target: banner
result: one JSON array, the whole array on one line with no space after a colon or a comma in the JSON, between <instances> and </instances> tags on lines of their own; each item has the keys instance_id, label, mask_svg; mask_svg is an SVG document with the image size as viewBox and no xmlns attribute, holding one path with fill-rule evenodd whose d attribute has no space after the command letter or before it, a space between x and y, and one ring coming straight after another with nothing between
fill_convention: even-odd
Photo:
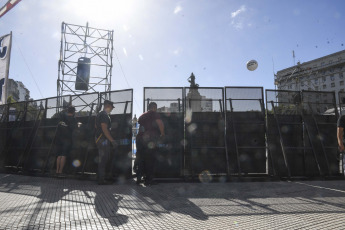
<instances>
[{"instance_id":1,"label":"banner","mask_svg":"<svg viewBox=\"0 0 345 230\"><path fill-rule=\"evenodd\" d=\"M10 60L11 44L11 34L0 37L0 104L6 104L7 96L7 85L6 85L8 78Z\"/></svg>"},{"instance_id":2,"label":"banner","mask_svg":"<svg viewBox=\"0 0 345 230\"><path fill-rule=\"evenodd\" d=\"M19 2L22 0L8 0L10 1L6 1L8 2L6 3L1 7L1 6L0 4L1 9L0 7L0 18L4 15L10 10Z\"/></svg>"}]
</instances>

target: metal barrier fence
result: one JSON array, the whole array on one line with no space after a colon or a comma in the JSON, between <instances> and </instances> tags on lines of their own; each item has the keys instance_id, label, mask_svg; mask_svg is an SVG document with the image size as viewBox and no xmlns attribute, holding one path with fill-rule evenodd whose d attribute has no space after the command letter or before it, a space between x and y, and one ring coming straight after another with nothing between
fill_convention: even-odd
<instances>
[{"instance_id":1,"label":"metal barrier fence","mask_svg":"<svg viewBox=\"0 0 345 230\"><path fill-rule=\"evenodd\" d=\"M272 172L280 176L330 176L339 175L340 171L339 166L339 162L337 149L336 124L338 116L334 92L298 91L266 90L266 101L267 129L271 155L273 164Z\"/></svg>"},{"instance_id":2,"label":"metal barrier fence","mask_svg":"<svg viewBox=\"0 0 345 230\"><path fill-rule=\"evenodd\" d=\"M156 176L164 178L198 176L203 180L209 180L209 175L228 176L241 176L257 174L282 177L319 176L337 176L342 174L342 166L337 148L336 123L343 106L345 94L339 93L340 107L336 106L334 92L266 90L264 99L262 87L186 87L169 87L161 88L147 86L144 90L144 113L150 101L157 102L158 110L166 128L166 136L159 144L159 150L156 155L157 159ZM72 151L65 168L68 174L85 176L96 173L98 156L94 140L95 117L105 99L113 100L115 107L110 116L112 120L112 134L119 143L109 163L112 175L129 178L132 174L132 123L133 91L130 89L117 91L48 98L40 100L0 105L0 168L12 172L52 174L55 170L56 152L55 139L59 114L69 104L76 106L76 120L82 124L74 133Z\"/></svg>"},{"instance_id":3,"label":"metal barrier fence","mask_svg":"<svg viewBox=\"0 0 345 230\"><path fill-rule=\"evenodd\" d=\"M68 174L76 174L83 175L91 173L96 173L97 167L98 156L96 147L94 143L94 131L95 117L97 113L97 108L101 108L104 98L110 99L115 102L116 107L110 116L112 120L112 134L119 143L118 147L112 155L115 157L111 164L113 175L127 177L131 176L131 128L132 108L133 90L125 90L102 93L96 93L66 96L49 98L35 101L21 102L6 105L0 107L1 117L0 130L1 134L0 143L0 156L1 168L10 171L28 173L53 173L56 162L56 152L55 139L57 131L57 125L59 121L59 113L65 109L67 105L73 105L76 109L76 119L80 126L73 134L73 144L71 154L66 163L65 170ZM122 163L116 163L115 158Z\"/></svg>"},{"instance_id":4,"label":"metal barrier fence","mask_svg":"<svg viewBox=\"0 0 345 230\"><path fill-rule=\"evenodd\" d=\"M197 88L185 88L185 130L186 146L185 150L186 162L186 173L193 176L201 174L201 175L208 174L228 175L229 170L228 159L226 152L225 135L224 99L224 88L201 87Z\"/></svg>"},{"instance_id":5,"label":"metal barrier fence","mask_svg":"<svg viewBox=\"0 0 345 230\"><path fill-rule=\"evenodd\" d=\"M311 146L314 150L320 169L320 173L323 175L334 175L339 174L339 163L337 145L337 128L338 110L336 104L336 100L334 92L303 91L302 92L302 108L305 131L305 137L309 132L310 141L304 143L307 146Z\"/></svg>"},{"instance_id":6,"label":"metal barrier fence","mask_svg":"<svg viewBox=\"0 0 345 230\"><path fill-rule=\"evenodd\" d=\"M267 90L266 91L266 103L267 137L269 141L269 151L271 155L273 167L268 170L277 176L296 176L305 175L304 164L305 166L305 158L311 154L311 149L306 147L304 144L303 127L303 122L298 110L298 105L301 101L301 96L299 91Z\"/></svg>"},{"instance_id":7,"label":"metal barrier fence","mask_svg":"<svg viewBox=\"0 0 345 230\"><path fill-rule=\"evenodd\" d=\"M184 163L184 105L183 107L184 89L181 87L164 87L160 88L144 87L144 112L147 112L149 103L153 102L157 103L158 112L165 126L165 137L158 146L158 150L156 154L156 162L155 173L156 177L167 178L175 177L174 178L180 177L183 175ZM140 155L140 152L136 153Z\"/></svg>"},{"instance_id":8,"label":"metal barrier fence","mask_svg":"<svg viewBox=\"0 0 345 230\"><path fill-rule=\"evenodd\" d=\"M266 133L265 112L264 108L263 87L225 87L226 113L226 134L227 146L230 162L230 172L236 174L251 174L249 173L263 174L267 173L266 150L266 142L265 137Z\"/></svg>"}]
</instances>

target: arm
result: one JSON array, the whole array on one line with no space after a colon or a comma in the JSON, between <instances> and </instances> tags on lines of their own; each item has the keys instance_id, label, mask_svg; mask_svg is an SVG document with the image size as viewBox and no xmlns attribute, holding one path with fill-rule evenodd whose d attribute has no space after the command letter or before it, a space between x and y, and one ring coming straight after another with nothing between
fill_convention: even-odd
<instances>
[{"instance_id":1,"label":"arm","mask_svg":"<svg viewBox=\"0 0 345 230\"><path fill-rule=\"evenodd\" d=\"M108 129L107 128L107 124L105 123L101 123L101 127L104 134L107 139L111 142L115 141L114 140L111 135Z\"/></svg>"},{"instance_id":2,"label":"arm","mask_svg":"<svg viewBox=\"0 0 345 230\"><path fill-rule=\"evenodd\" d=\"M162 137L163 136L165 135L164 129L164 125L161 119L157 119L156 122L160 131Z\"/></svg>"},{"instance_id":3,"label":"arm","mask_svg":"<svg viewBox=\"0 0 345 230\"><path fill-rule=\"evenodd\" d=\"M338 127L337 130L337 137L338 141L339 151L342 151L340 152L344 151L343 136L343 132L344 128L340 127Z\"/></svg>"}]
</instances>

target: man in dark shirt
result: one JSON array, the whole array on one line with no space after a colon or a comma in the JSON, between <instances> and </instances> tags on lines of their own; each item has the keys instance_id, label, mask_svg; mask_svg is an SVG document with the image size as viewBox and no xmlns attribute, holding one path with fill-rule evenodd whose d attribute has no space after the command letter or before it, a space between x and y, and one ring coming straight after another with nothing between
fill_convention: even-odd
<instances>
[{"instance_id":1,"label":"man in dark shirt","mask_svg":"<svg viewBox=\"0 0 345 230\"><path fill-rule=\"evenodd\" d=\"M143 114L139 117L138 122L140 125L139 132L136 138L137 148L137 161L138 165L137 178L137 183L141 183L141 177L145 174L145 185L149 186L153 184L153 172L155 164L155 153L157 150L157 143L160 137L165 136L164 129L164 125L157 111L157 103L151 102L148 107L149 111Z\"/></svg>"},{"instance_id":2,"label":"man in dark shirt","mask_svg":"<svg viewBox=\"0 0 345 230\"><path fill-rule=\"evenodd\" d=\"M342 162L343 160L343 173L345 173L345 158L344 149L345 151L344 143L345 119L345 114L338 119L337 126L337 134L338 146L339 150L343 157Z\"/></svg>"},{"instance_id":3,"label":"man in dark shirt","mask_svg":"<svg viewBox=\"0 0 345 230\"><path fill-rule=\"evenodd\" d=\"M116 146L116 142L111 135L110 130L111 132L111 119L109 115L114 107L113 102L108 100L104 100L104 109L97 115L96 120L96 131L95 142L96 142L99 154L98 165L98 184L102 185L111 183L105 180L105 175L108 170L109 166L110 155L111 149L111 145Z\"/></svg>"},{"instance_id":4,"label":"man in dark shirt","mask_svg":"<svg viewBox=\"0 0 345 230\"><path fill-rule=\"evenodd\" d=\"M61 176L66 160L67 157L69 157L73 142L72 139L73 132L76 127L77 129L77 122L74 116L75 114L75 107L71 106L69 106L66 113L66 111L61 112L59 117L60 121L58 125L58 129L56 137L57 151L57 165L56 172L57 176Z\"/></svg>"}]
</instances>

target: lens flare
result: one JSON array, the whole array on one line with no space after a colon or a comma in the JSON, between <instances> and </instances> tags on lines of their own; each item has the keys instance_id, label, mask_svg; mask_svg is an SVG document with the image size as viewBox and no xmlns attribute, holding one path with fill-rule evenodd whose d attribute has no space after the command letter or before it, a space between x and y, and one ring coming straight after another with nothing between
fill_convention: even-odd
<instances>
[{"instance_id":1,"label":"lens flare","mask_svg":"<svg viewBox=\"0 0 345 230\"><path fill-rule=\"evenodd\" d=\"M76 161L75 159L72 163L73 166L77 168L80 167L81 163L77 158Z\"/></svg>"},{"instance_id":2,"label":"lens flare","mask_svg":"<svg viewBox=\"0 0 345 230\"><path fill-rule=\"evenodd\" d=\"M211 174L210 171L206 170L203 171L199 174L199 178L200 182L204 183L208 183L212 181L212 179L213 179Z\"/></svg>"}]
</instances>

